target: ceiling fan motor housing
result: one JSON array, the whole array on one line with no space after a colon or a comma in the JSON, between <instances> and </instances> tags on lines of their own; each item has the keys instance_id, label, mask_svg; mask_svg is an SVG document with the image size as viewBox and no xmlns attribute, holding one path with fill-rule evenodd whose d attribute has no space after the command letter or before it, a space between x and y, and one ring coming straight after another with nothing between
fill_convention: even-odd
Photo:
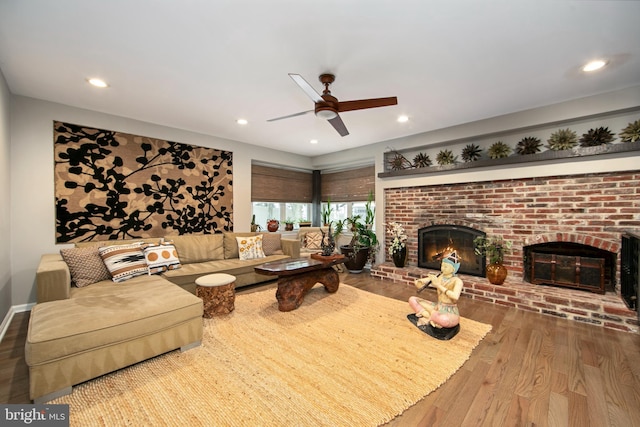
<instances>
[{"instance_id":1,"label":"ceiling fan motor housing","mask_svg":"<svg viewBox=\"0 0 640 427\"><path fill-rule=\"evenodd\" d=\"M337 116L338 104L338 99L327 93L324 93L322 96L325 102L317 102L315 105L315 116L325 119L332 119Z\"/></svg>"}]
</instances>

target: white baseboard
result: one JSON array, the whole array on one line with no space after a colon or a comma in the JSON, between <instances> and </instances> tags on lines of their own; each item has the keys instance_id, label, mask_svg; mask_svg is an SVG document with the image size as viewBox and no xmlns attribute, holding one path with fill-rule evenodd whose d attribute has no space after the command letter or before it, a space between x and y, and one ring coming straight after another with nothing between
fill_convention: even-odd
<instances>
[{"instance_id":1,"label":"white baseboard","mask_svg":"<svg viewBox=\"0 0 640 427\"><path fill-rule=\"evenodd\" d=\"M21 312L30 311L35 304L36 303L29 303L15 306L11 306L7 314L0 325L0 341L1 343L6 333L15 314Z\"/></svg>"}]
</instances>

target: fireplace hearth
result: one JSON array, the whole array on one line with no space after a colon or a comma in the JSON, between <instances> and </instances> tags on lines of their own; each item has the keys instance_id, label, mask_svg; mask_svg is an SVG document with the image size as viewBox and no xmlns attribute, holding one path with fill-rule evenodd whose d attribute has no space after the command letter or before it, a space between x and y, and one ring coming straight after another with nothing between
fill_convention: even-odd
<instances>
[{"instance_id":1,"label":"fireplace hearth","mask_svg":"<svg viewBox=\"0 0 640 427\"><path fill-rule=\"evenodd\" d=\"M418 267L436 270L440 269L441 260L455 250L461 261L460 273L481 277L485 276L485 256L475 254L474 246L473 242L476 237L486 236L485 232L468 227L456 225L448 225L434 225L422 228L418 230Z\"/></svg>"}]
</instances>

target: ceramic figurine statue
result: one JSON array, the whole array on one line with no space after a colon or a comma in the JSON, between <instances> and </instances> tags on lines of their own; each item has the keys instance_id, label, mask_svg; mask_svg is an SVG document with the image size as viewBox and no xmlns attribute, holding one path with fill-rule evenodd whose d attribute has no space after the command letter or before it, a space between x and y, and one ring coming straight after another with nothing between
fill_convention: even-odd
<instances>
[{"instance_id":1,"label":"ceramic figurine statue","mask_svg":"<svg viewBox=\"0 0 640 427\"><path fill-rule=\"evenodd\" d=\"M446 340L453 338L459 331L459 313L457 305L463 286L462 280L456 274L460 266L459 260L456 251L441 260L441 273L437 275L431 274L424 278L417 279L414 283L419 293L427 287L434 287L437 291L437 302L433 302L413 296L409 300L409 304L415 313L407 316L410 321L422 331L437 339Z\"/></svg>"}]
</instances>

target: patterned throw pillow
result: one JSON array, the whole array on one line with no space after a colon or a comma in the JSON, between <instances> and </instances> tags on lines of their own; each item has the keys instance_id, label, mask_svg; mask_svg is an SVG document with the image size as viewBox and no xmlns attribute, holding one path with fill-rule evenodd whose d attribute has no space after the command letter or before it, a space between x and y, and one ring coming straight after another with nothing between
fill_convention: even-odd
<instances>
[{"instance_id":1,"label":"patterned throw pillow","mask_svg":"<svg viewBox=\"0 0 640 427\"><path fill-rule=\"evenodd\" d=\"M305 243L305 247L308 249L321 249L322 239L322 233L318 232L308 232L307 234L306 232Z\"/></svg>"},{"instance_id":2,"label":"patterned throw pillow","mask_svg":"<svg viewBox=\"0 0 640 427\"><path fill-rule=\"evenodd\" d=\"M148 269L144 254L142 250L142 246L139 242L138 244L107 246L99 248L99 252L106 266L109 271L114 282L121 282L132 278L141 275L148 273Z\"/></svg>"},{"instance_id":3,"label":"patterned throw pillow","mask_svg":"<svg viewBox=\"0 0 640 427\"><path fill-rule=\"evenodd\" d=\"M144 248L143 251L146 263L148 267L148 275L159 274L165 271L179 269L181 266L177 251L173 244L164 243L160 245L149 245Z\"/></svg>"},{"instance_id":4,"label":"patterned throw pillow","mask_svg":"<svg viewBox=\"0 0 640 427\"><path fill-rule=\"evenodd\" d=\"M79 248L60 249L60 254L68 266L70 271L72 283L77 287L83 287L103 280L107 280L111 279L111 275L104 263L100 255L97 247L85 247Z\"/></svg>"},{"instance_id":5,"label":"patterned throw pillow","mask_svg":"<svg viewBox=\"0 0 640 427\"><path fill-rule=\"evenodd\" d=\"M281 242L281 235L276 233L272 233L268 234L262 234L262 247L265 255L268 256L278 254L283 254Z\"/></svg>"},{"instance_id":6,"label":"patterned throw pillow","mask_svg":"<svg viewBox=\"0 0 640 427\"><path fill-rule=\"evenodd\" d=\"M262 246L262 242L263 236L261 234L251 237L236 237L239 252L239 256L240 260L248 260L260 258L265 258Z\"/></svg>"}]
</instances>

